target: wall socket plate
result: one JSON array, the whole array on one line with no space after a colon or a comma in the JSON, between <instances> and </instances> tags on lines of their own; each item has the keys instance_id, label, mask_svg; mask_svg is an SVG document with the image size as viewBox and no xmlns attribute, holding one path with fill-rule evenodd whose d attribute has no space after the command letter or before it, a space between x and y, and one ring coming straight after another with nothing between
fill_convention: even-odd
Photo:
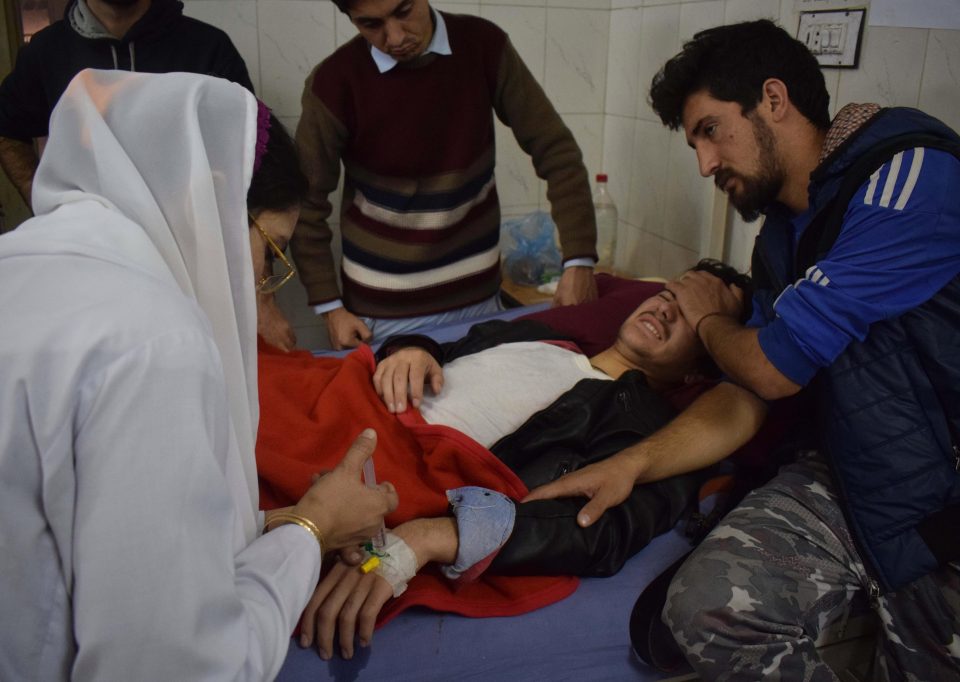
<instances>
[{"instance_id":1,"label":"wall socket plate","mask_svg":"<svg viewBox=\"0 0 960 682\"><path fill-rule=\"evenodd\" d=\"M797 34L797 38L807 46L822 66L857 68L864 24L865 10L860 9L801 12Z\"/></svg>"}]
</instances>

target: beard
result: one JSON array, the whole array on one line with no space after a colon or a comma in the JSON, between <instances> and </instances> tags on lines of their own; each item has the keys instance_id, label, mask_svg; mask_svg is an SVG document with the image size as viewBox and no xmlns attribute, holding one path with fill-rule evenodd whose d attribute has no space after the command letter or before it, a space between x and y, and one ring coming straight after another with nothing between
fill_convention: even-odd
<instances>
[{"instance_id":1,"label":"beard","mask_svg":"<svg viewBox=\"0 0 960 682\"><path fill-rule=\"evenodd\" d=\"M752 175L743 175L731 170L721 169L715 176L715 184L722 189L731 178L737 178L741 186L739 191L728 192L729 201L747 223L757 220L766 208L775 201L782 188L784 180L784 173L777 154L773 133L763 120L752 111L749 117L753 126L753 131L758 151L758 171Z\"/></svg>"},{"instance_id":2,"label":"beard","mask_svg":"<svg viewBox=\"0 0 960 682\"><path fill-rule=\"evenodd\" d=\"M140 0L102 0L104 4L119 8L128 7L136 4Z\"/></svg>"}]
</instances>

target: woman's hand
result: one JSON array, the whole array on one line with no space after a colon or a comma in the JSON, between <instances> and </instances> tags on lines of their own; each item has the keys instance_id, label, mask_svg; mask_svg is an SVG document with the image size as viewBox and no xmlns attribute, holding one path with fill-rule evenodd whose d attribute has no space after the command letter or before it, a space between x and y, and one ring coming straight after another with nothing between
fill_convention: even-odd
<instances>
[{"instance_id":1,"label":"woman's hand","mask_svg":"<svg viewBox=\"0 0 960 682\"><path fill-rule=\"evenodd\" d=\"M294 349L297 341L296 336L289 322L276 303L274 294L263 294L257 293L257 332L268 344L288 352Z\"/></svg>"},{"instance_id":2,"label":"woman's hand","mask_svg":"<svg viewBox=\"0 0 960 682\"><path fill-rule=\"evenodd\" d=\"M324 551L360 544L376 534L382 526L384 516L397 508L398 496L392 484L384 481L374 488L366 486L361 479L362 465L373 453L376 446L376 432L368 428L359 435L338 465L331 471L318 478L308 491L293 508L293 513L306 517L317 525L324 539Z\"/></svg>"},{"instance_id":3,"label":"woman's hand","mask_svg":"<svg viewBox=\"0 0 960 682\"><path fill-rule=\"evenodd\" d=\"M391 413L400 413L406 411L406 399L409 391L410 399L414 407L419 407L422 401L425 383L429 382L432 391L436 396L443 388L443 370L435 358L420 347L407 347L396 351L379 363L373 376L373 382L377 392Z\"/></svg>"}]
</instances>

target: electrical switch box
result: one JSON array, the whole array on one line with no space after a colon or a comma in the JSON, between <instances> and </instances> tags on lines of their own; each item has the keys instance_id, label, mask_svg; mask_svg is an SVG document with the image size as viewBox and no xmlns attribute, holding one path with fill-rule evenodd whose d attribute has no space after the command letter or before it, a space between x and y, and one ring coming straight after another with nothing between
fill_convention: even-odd
<instances>
[{"instance_id":1,"label":"electrical switch box","mask_svg":"<svg viewBox=\"0 0 960 682\"><path fill-rule=\"evenodd\" d=\"M822 66L855 68L858 64L860 45L862 37L865 9L819 11L801 12L797 38L807 46Z\"/></svg>"}]
</instances>

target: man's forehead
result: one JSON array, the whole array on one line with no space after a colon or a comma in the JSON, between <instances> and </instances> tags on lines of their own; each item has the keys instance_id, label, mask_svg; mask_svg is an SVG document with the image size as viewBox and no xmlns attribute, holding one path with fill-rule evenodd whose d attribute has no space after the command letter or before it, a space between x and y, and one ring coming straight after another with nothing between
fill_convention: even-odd
<instances>
[{"instance_id":1,"label":"man's forehead","mask_svg":"<svg viewBox=\"0 0 960 682\"><path fill-rule=\"evenodd\" d=\"M664 300L668 301L673 300L673 295L671 291L665 287L663 289L643 300L633 311L630 315L634 315L644 311L652 305Z\"/></svg>"},{"instance_id":2,"label":"man's forehead","mask_svg":"<svg viewBox=\"0 0 960 682\"><path fill-rule=\"evenodd\" d=\"M684 129L689 137L706 116L712 115L719 111L723 102L713 97L705 90L698 90L688 95L684 102L681 115L681 119Z\"/></svg>"}]
</instances>

